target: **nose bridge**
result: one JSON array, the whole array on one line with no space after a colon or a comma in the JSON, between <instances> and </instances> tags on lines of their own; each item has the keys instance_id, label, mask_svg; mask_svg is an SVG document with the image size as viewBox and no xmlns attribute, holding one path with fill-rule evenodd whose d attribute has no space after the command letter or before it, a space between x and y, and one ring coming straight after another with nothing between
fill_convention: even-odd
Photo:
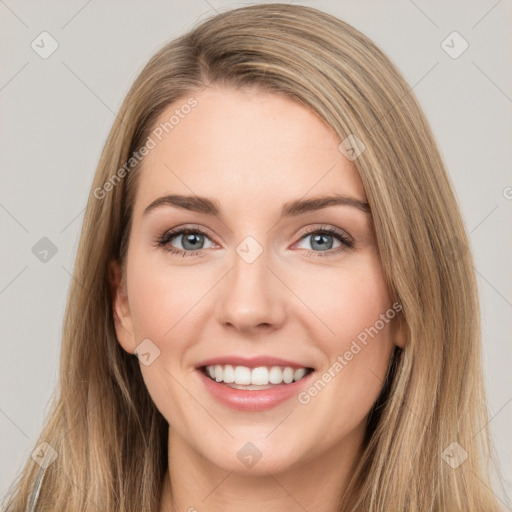
<instances>
[{"instance_id":1,"label":"nose bridge","mask_svg":"<svg viewBox=\"0 0 512 512\"><path fill-rule=\"evenodd\" d=\"M261 324L279 325L284 318L285 307L282 286L269 268L272 259L270 251L260 243L252 236L246 236L235 248L232 261L232 267L225 280L218 306L218 318L221 323L228 323L240 329L249 329Z\"/></svg>"}]
</instances>

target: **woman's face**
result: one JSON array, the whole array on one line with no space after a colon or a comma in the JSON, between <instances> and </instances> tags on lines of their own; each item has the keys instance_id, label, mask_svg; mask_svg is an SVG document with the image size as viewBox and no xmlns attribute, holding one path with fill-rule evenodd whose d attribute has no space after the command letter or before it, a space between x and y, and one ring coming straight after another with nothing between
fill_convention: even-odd
<instances>
[{"instance_id":1,"label":"woman's face","mask_svg":"<svg viewBox=\"0 0 512 512\"><path fill-rule=\"evenodd\" d=\"M382 387L394 343L390 321L397 313L390 301L374 237L371 214L365 209L366 195L353 162L339 148L340 141L325 123L303 105L275 94L213 87L172 104L157 121L139 179L128 249L126 274L115 296L116 328L119 341L127 352L138 352L144 380L152 399L169 424L172 440L214 467L255 474L282 471L332 454L339 462L345 453L356 453L364 433L365 420ZM315 197L346 197L338 204L314 203ZM185 227L189 234L165 234Z\"/></svg>"}]
</instances>

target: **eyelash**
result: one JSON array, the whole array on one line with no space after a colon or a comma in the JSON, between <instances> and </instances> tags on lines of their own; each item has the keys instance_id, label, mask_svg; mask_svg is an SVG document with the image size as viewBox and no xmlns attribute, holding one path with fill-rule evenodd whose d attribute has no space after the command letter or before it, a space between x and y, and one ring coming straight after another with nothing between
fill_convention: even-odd
<instances>
[{"instance_id":1,"label":"eyelash","mask_svg":"<svg viewBox=\"0 0 512 512\"><path fill-rule=\"evenodd\" d=\"M314 234L325 234L332 235L340 241L342 245L334 249L330 249L326 251L316 251L310 250L313 257L321 257L332 256L348 249L352 249L354 245L353 241L345 234L339 230L328 226L321 226L321 227L306 231L300 234L300 240ZM172 247L168 244L173 238L183 234L200 234L209 238L207 234L200 229L194 228L189 228L185 227L180 229L167 231L157 237L155 245L162 248L167 252L177 255L186 256L194 256L199 255L206 249L200 249L192 251L186 251Z\"/></svg>"}]
</instances>

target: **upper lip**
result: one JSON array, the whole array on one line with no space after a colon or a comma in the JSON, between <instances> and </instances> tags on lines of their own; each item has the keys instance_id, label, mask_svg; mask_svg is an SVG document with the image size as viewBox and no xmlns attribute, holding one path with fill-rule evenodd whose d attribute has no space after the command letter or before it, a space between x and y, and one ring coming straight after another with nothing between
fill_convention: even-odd
<instances>
[{"instance_id":1,"label":"upper lip","mask_svg":"<svg viewBox=\"0 0 512 512\"><path fill-rule=\"evenodd\" d=\"M270 367L274 366L289 367L297 369L300 368L312 368L311 366L297 362L277 357L269 356L256 356L248 358L234 355L229 355L225 356L219 356L207 359L202 361L196 365L198 369L202 367L214 365L227 365L227 364L235 366L258 367L265 366Z\"/></svg>"}]
</instances>

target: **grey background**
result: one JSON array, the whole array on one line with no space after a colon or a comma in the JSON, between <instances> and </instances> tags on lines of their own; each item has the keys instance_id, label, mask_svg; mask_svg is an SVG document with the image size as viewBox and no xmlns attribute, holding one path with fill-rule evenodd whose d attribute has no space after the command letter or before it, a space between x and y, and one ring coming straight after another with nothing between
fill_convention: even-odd
<instances>
[{"instance_id":1,"label":"grey background","mask_svg":"<svg viewBox=\"0 0 512 512\"><path fill-rule=\"evenodd\" d=\"M131 2L104 0L47 2L0 0L0 99L2 122L0 126L0 227L1 231L0 302L1 348L0 371L0 497L4 495L17 470L30 455L40 429L57 379L62 319L86 200L100 152L125 93L150 56L162 45L217 10L245 5L249 2L222 2L218 0ZM510 334L512 330L512 239L510 229L512 199L511 150L511 0L473 1L365 1L295 1L321 9L350 23L374 40L396 63L419 98L434 131L455 187L471 241L482 301L485 378L489 396L490 426L507 488L495 490L501 499L512 494L512 383ZM43 30L49 32L60 46L48 59L42 59L30 46ZM455 30L469 43L469 48L457 59L450 58L440 43ZM58 252L43 263L31 250L42 237L50 238Z\"/></svg>"}]
</instances>

